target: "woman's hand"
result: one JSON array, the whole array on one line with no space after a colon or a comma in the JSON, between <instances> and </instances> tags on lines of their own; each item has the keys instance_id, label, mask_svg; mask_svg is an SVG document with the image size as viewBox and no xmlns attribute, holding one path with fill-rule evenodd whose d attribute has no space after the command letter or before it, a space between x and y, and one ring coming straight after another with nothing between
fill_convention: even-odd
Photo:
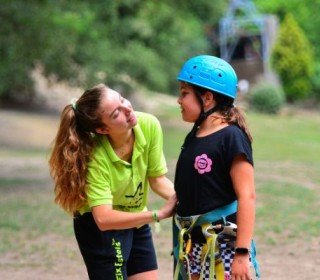
<instances>
[{"instance_id":1,"label":"woman's hand","mask_svg":"<svg viewBox=\"0 0 320 280\"><path fill-rule=\"evenodd\" d=\"M162 208L158 210L158 216L159 220L161 220L170 217L174 214L176 209L177 199L176 194L174 194L167 200L165 204Z\"/></svg>"},{"instance_id":2,"label":"woman's hand","mask_svg":"<svg viewBox=\"0 0 320 280\"><path fill-rule=\"evenodd\" d=\"M250 274L250 267L249 254L244 255L236 254L235 255L232 263L231 270L231 280L251 280L252 278Z\"/></svg>"}]
</instances>

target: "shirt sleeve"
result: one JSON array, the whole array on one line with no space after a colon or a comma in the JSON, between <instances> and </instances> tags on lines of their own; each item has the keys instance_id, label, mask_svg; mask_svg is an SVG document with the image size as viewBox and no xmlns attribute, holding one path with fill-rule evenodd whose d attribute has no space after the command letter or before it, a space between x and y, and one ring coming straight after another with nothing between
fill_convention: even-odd
<instances>
[{"instance_id":1,"label":"shirt sleeve","mask_svg":"<svg viewBox=\"0 0 320 280\"><path fill-rule=\"evenodd\" d=\"M165 159L163 152L163 135L161 126L159 120L152 116L151 121L152 121L150 129L150 139L147 139L147 141L150 141L149 152L149 158L147 174L148 177L155 177L160 176L168 172Z\"/></svg>"},{"instance_id":2,"label":"shirt sleeve","mask_svg":"<svg viewBox=\"0 0 320 280\"><path fill-rule=\"evenodd\" d=\"M238 128L236 128L231 131L226 140L225 143L224 147L226 163L230 169L234 158L238 155L244 155L247 161L252 165L254 164L253 161L252 149L251 144L248 138L243 131Z\"/></svg>"},{"instance_id":3,"label":"shirt sleeve","mask_svg":"<svg viewBox=\"0 0 320 280\"><path fill-rule=\"evenodd\" d=\"M87 179L87 199L89 207L91 208L94 206L108 204L112 205L113 197L110 186L109 173L109 169L106 163L102 158L97 157L93 157L88 166Z\"/></svg>"}]
</instances>

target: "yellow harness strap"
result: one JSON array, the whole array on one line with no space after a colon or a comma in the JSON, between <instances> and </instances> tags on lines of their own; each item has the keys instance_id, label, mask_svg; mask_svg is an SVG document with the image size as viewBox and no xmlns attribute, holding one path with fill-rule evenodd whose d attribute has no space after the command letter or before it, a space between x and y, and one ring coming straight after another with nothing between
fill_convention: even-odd
<instances>
[{"instance_id":1,"label":"yellow harness strap","mask_svg":"<svg viewBox=\"0 0 320 280\"><path fill-rule=\"evenodd\" d=\"M229 216L237 211L237 201L234 201L229 204L211 211L207 213L199 215L187 216L183 217L176 214L174 217L176 226L178 230L173 230L174 246L174 255L176 259L176 267L174 277L175 280L187 280L191 279L190 264L188 254L192 249L191 232L194 226L202 226L202 232L206 239L206 242L202 248L201 257L201 264L200 279L204 280L205 264L210 255L210 263L209 280L214 279L214 275L217 280L224 280L225 272L218 245L216 241L218 236L215 232L216 227L212 225L212 222L217 221L222 218ZM186 269L184 269L184 261L185 263Z\"/></svg>"},{"instance_id":2,"label":"yellow harness strap","mask_svg":"<svg viewBox=\"0 0 320 280\"><path fill-rule=\"evenodd\" d=\"M203 245L201 255L201 265L200 280L205 280L205 264L209 256L210 258L210 264L209 279L214 279L214 275L216 278L216 280L224 280L224 266L222 260L220 256L219 250L217 242L217 235L214 231L210 229L211 224L202 224L202 230L206 239L206 244ZM179 260L177 264L175 272L174 279L178 279L179 275L180 267L181 263L186 262L186 272L184 278L186 280L191 280L190 263L188 255L192 248L192 240L187 228L182 228L179 233ZM188 237L187 241L185 241L185 235L189 236Z\"/></svg>"},{"instance_id":3,"label":"yellow harness strap","mask_svg":"<svg viewBox=\"0 0 320 280\"><path fill-rule=\"evenodd\" d=\"M209 255L210 259L210 264L209 279L214 279L214 275L216 278L216 280L223 280L225 279L224 274L224 266L219 252L219 248L217 243L217 239L218 235L212 230L209 230L211 224L203 224L202 227L202 231L204 235L206 238L206 244L202 247L201 260L201 271L200 278L198 279L202 280L205 279L205 264Z\"/></svg>"},{"instance_id":4,"label":"yellow harness strap","mask_svg":"<svg viewBox=\"0 0 320 280\"><path fill-rule=\"evenodd\" d=\"M178 260L175 272L174 279L178 279L179 275L180 267L180 263L184 263L182 262L185 261L187 265L187 275L188 279L191 279L190 268L189 270L190 264L190 263L188 255L191 249L192 243L190 234L188 233L188 229L186 228L184 228L180 230L179 235L179 260ZM185 247L184 244L184 237L187 233L188 237L188 239Z\"/></svg>"}]
</instances>

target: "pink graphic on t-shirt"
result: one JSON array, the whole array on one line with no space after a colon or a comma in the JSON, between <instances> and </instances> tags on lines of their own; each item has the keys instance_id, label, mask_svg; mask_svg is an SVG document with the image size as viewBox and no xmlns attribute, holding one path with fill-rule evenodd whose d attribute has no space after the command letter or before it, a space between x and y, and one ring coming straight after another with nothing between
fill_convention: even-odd
<instances>
[{"instance_id":1,"label":"pink graphic on t-shirt","mask_svg":"<svg viewBox=\"0 0 320 280\"><path fill-rule=\"evenodd\" d=\"M206 154L202 154L202 155L196 157L195 160L194 166L196 170L197 170L199 174L203 174L211 171L212 161Z\"/></svg>"}]
</instances>

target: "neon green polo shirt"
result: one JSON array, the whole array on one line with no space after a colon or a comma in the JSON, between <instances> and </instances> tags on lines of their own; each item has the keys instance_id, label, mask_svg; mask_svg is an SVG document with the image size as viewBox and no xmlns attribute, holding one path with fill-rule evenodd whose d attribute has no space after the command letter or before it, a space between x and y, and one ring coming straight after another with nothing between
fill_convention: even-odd
<instances>
[{"instance_id":1,"label":"neon green polo shirt","mask_svg":"<svg viewBox=\"0 0 320 280\"><path fill-rule=\"evenodd\" d=\"M113 209L130 212L137 212L146 210L149 187L148 177L156 177L167 173L167 169L165 159L163 153L163 139L162 130L159 121L153 116L149 114L136 111L137 123L133 129L135 136L135 141L131 163L121 160L114 151L106 135L97 135L97 145L94 150L90 161L88 165L87 182L87 204L79 211L81 214L91 211L92 206L105 205L103 204L113 205Z\"/></svg>"}]
</instances>

